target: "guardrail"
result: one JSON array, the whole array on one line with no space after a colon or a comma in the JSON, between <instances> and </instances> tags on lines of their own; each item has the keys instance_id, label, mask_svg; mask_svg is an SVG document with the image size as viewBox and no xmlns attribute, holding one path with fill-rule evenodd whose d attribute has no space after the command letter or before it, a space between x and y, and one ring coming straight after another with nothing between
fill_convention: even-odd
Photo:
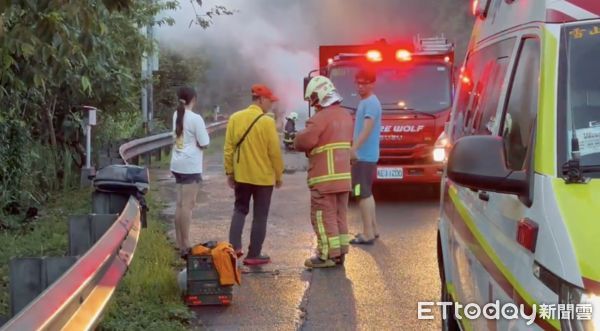
<instances>
[{"instance_id":1,"label":"guardrail","mask_svg":"<svg viewBox=\"0 0 600 331\"><path fill-rule=\"evenodd\" d=\"M135 140L124 144L119 148L119 152L122 159L127 163L129 160L136 159L137 157L168 146L171 146L173 142L173 135L171 132L165 133L151 136ZM227 121L221 121L219 122L215 122L207 125L207 130L212 133L226 128Z\"/></svg>"},{"instance_id":2,"label":"guardrail","mask_svg":"<svg viewBox=\"0 0 600 331\"><path fill-rule=\"evenodd\" d=\"M1 331L16 330L92 330L101 320L103 314L112 296L134 257L141 229L141 215L140 204L134 197L130 197L125 207L114 223L94 245L70 268L55 282L44 291L33 301L0 328ZM134 140L119 147L119 152L124 162L172 145L173 141L172 133L165 133ZM225 128L228 121L214 122L206 127L210 134Z\"/></svg>"}]
</instances>

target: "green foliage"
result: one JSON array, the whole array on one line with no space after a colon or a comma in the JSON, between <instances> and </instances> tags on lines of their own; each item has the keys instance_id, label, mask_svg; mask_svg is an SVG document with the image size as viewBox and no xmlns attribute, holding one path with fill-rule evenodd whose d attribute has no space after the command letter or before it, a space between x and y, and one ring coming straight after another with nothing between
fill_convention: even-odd
<instances>
[{"instance_id":1,"label":"green foliage","mask_svg":"<svg viewBox=\"0 0 600 331\"><path fill-rule=\"evenodd\" d=\"M160 68L155 78L154 94L155 106L155 118L164 124L168 128L172 128L172 117L177 105L177 100L176 93L178 88L184 86L196 86L203 81L208 67L208 62L199 50L185 52L168 48L161 48L160 57Z\"/></svg>"},{"instance_id":2,"label":"green foliage","mask_svg":"<svg viewBox=\"0 0 600 331\"><path fill-rule=\"evenodd\" d=\"M112 138L128 138L139 126L133 119L139 112L139 100L141 87L140 60L144 52L150 50L152 46L140 32L139 27L153 23L158 25L172 23L169 19L154 22L154 16L162 10L175 8L178 2L172 1L153 2L128 0L78 1L45 0L41 1L0 1L0 128L0 136L4 143L0 150L1 171L0 178L0 214L8 205L43 201L47 193L66 188L76 182L85 156L82 129L82 105L92 105L102 110L98 119L106 118L97 137L100 141Z\"/></svg>"},{"instance_id":3,"label":"green foliage","mask_svg":"<svg viewBox=\"0 0 600 331\"><path fill-rule=\"evenodd\" d=\"M13 229L0 231L0 279L0 315L9 316L9 292L8 288L9 274L8 266L11 258L16 257L39 256L62 256L66 253L68 246L68 216L87 213L91 207L91 193L87 188L65 192L56 198L51 199L47 207L41 210L39 218L26 223L15 221Z\"/></svg>"},{"instance_id":4,"label":"green foliage","mask_svg":"<svg viewBox=\"0 0 600 331\"><path fill-rule=\"evenodd\" d=\"M148 228L142 231L136 252L130 268L119 286L116 296L100 326L99 330L187 330L192 315L183 302L177 282L175 269L180 270L184 267L176 255L175 251L165 235L166 225L160 221L160 211L163 207L152 197L159 193L154 190L147 197L150 209Z\"/></svg>"}]
</instances>

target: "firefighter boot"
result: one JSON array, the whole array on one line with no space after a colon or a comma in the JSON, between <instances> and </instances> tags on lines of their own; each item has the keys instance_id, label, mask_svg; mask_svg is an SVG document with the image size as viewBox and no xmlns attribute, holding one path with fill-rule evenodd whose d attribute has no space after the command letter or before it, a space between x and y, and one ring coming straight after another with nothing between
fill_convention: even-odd
<instances>
[{"instance_id":1,"label":"firefighter boot","mask_svg":"<svg viewBox=\"0 0 600 331\"><path fill-rule=\"evenodd\" d=\"M333 258L333 262L334 261L336 265L340 265L343 266L345 262L345 255L347 254L343 254L337 257Z\"/></svg>"},{"instance_id":2,"label":"firefighter boot","mask_svg":"<svg viewBox=\"0 0 600 331\"><path fill-rule=\"evenodd\" d=\"M306 259L304 265L308 268L322 268L335 267L336 263L330 259L324 260L323 260L318 256L313 256L312 258Z\"/></svg>"}]
</instances>

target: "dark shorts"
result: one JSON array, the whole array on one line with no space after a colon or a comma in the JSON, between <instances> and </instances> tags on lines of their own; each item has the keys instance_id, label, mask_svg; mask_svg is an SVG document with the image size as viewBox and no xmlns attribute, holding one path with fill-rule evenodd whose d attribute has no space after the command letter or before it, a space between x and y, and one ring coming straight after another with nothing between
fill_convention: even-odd
<instances>
[{"instance_id":1,"label":"dark shorts","mask_svg":"<svg viewBox=\"0 0 600 331\"><path fill-rule=\"evenodd\" d=\"M352 181L352 197L367 198L372 195L372 187L374 179L376 175L377 167L377 163L371 162L358 161L353 164L351 169Z\"/></svg>"},{"instance_id":2,"label":"dark shorts","mask_svg":"<svg viewBox=\"0 0 600 331\"><path fill-rule=\"evenodd\" d=\"M172 172L175 178L176 184L189 184L198 183L203 180L200 173L194 174L184 174L180 173Z\"/></svg>"}]
</instances>

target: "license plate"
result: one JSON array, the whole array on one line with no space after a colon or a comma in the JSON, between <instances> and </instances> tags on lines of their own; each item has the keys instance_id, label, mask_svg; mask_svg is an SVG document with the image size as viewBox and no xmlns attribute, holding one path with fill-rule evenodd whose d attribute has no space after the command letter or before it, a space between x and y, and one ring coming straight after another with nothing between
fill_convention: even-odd
<instances>
[{"instance_id":1,"label":"license plate","mask_svg":"<svg viewBox=\"0 0 600 331\"><path fill-rule=\"evenodd\" d=\"M377 171L377 178L380 179L402 179L403 177L403 169L401 168L378 168Z\"/></svg>"}]
</instances>

